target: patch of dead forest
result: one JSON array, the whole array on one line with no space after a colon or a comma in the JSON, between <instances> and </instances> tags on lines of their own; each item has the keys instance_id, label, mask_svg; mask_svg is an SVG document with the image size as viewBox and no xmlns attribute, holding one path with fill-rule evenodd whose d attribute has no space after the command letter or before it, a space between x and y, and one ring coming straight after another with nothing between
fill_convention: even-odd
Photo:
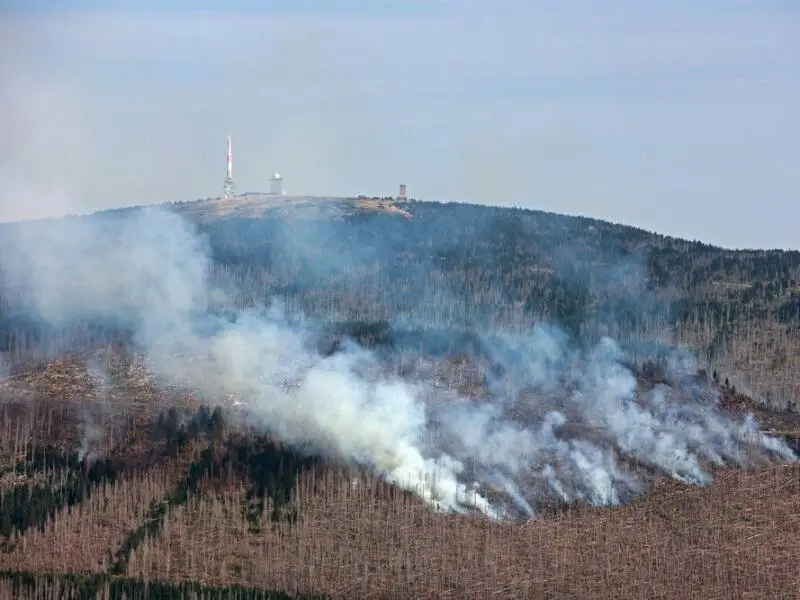
<instances>
[{"instance_id":1,"label":"patch of dead forest","mask_svg":"<svg viewBox=\"0 0 800 600\"><path fill-rule=\"evenodd\" d=\"M38 490L42 517L21 529L12 527L0 546L0 571L31 570L43 573L105 573L155 581L192 581L221 586L239 585L340 598L677 598L791 598L800 595L796 542L800 534L800 465L774 466L754 471L720 470L708 487L692 487L664 479L631 505L615 508L562 507L525 522L498 523L476 518L435 513L415 497L362 472L295 456L277 442L218 425L208 413L198 421L197 400L184 391L161 388L138 359L102 353L37 365L1 382L0 470L1 519L10 519L12 490ZM764 428L797 440L800 423L795 413L765 409L731 387L721 385L721 405L731 412L755 412ZM75 471L92 472L78 481L90 490L76 500L47 496L40 490L76 490ZM83 447L87 454L64 458L64 454ZM469 382L469 374L441 376ZM109 462L102 470L92 470L94 463Z\"/></svg>"}]
</instances>

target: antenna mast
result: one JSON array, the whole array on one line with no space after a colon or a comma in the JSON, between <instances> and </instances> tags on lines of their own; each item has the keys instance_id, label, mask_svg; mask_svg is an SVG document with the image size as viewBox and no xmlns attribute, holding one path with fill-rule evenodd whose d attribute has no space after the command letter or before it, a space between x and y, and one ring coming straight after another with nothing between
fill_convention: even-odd
<instances>
[{"instance_id":1,"label":"antenna mast","mask_svg":"<svg viewBox=\"0 0 800 600\"><path fill-rule=\"evenodd\" d=\"M232 176L232 139L230 131L227 137L227 151L226 176L223 183L223 195L225 199L230 199L233 195L235 185Z\"/></svg>"}]
</instances>

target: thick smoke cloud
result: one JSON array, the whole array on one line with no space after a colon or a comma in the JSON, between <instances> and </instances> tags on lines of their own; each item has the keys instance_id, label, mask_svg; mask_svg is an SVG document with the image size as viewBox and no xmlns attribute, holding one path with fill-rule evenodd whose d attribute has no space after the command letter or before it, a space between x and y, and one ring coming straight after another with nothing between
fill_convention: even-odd
<instances>
[{"instance_id":1,"label":"thick smoke cloud","mask_svg":"<svg viewBox=\"0 0 800 600\"><path fill-rule=\"evenodd\" d=\"M290 444L347 462L362 464L440 508L457 511L476 509L492 517L533 515L543 502L562 501L606 505L620 504L641 493L654 472L696 485L710 482L712 465L754 466L769 458L793 461L794 455L783 444L760 434L754 420L735 421L718 410L713 392L699 389L682 358L670 368L670 383L642 392L615 342L607 338L588 350L570 346L569 338L553 327L542 325L527 335L487 336L484 341L495 367L487 370L488 398L477 400L441 393L423 376L400 377L371 352L350 342L328 356L318 352L313 329L286 317L278 305L222 317L216 309L231 306L228 293L209 284L210 253L206 242L180 217L162 209L147 209L122 217L103 217L23 224L3 231L1 261L3 282L25 298L37 315L58 326L79 318L103 317L133 327L135 342L145 351L154 374L170 384L192 387L209 399L220 401L232 395L243 402L249 418Z\"/></svg>"}]
</instances>

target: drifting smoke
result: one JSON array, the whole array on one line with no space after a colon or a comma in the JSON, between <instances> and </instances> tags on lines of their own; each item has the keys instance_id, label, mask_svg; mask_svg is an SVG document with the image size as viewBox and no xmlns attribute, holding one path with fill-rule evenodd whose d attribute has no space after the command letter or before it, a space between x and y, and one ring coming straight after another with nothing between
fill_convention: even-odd
<instances>
[{"instance_id":1,"label":"drifting smoke","mask_svg":"<svg viewBox=\"0 0 800 600\"><path fill-rule=\"evenodd\" d=\"M105 431L101 420L88 405L80 404L80 423L81 438L80 445L77 451L78 459L88 464L92 463L98 456L99 452L98 445L105 439Z\"/></svg>"},{"instance_id":2,"label":"drifting smoke","mask_svg":"<svg viewBox=\"0 0 800 600\"><path fill-rule=\"evenodd\" d=\"M473 462L483 481L497 481L527 514L534 513L529 500L548 496L563 502L584 502L594 505L617 505L641 493L645 482L629 465L634 462L683 482L701 485L711 482L711 475L706 465L751 467L771 454L784 460L794 460L793 452L781 442L762 435L752 417L737 423L716 407L717 399L712 389L698 384L684 372L685 364L679 359L671 372L671 385L658 384L648 391L639 390L635 374L622 364L623 355L615 342L607 338L586 354L568 350L563 338L552 329L542 327L526 338L517 337L507 344L519 355L511 375L495 383L495 402L443 406L440 410L439 425L459 447L458 457ZM527 395L518 383L523 377Z\"/></svg>"},{"instance_id":3,"label":"drifting smoke","mask_svg":"<svg viewBox=\"0 0 800 600\"><path fill-rule=\"evenodd\" d=\"M489 398L479 401L439 394L425 378L395 376L374 354L351 342L329 355L319 354L312 329L287 320L278 306L222 317L212 309L229 306L225 292L209 285L209 251L204 241L181 217L160 209L147 209L122 218L96 217L49 223L25 223L7 234L2 255L4 281L29 300L41 318L61 326L78 317L110 319L134 328L136 343L146 351L155 374L171 383L192 386L207 398L237 397L245 401L248 415L287 443L367 467L445 510L478 510L494 518L507 514L532 515L539 504L551 500L607 505L620 504L641 492L648 481L636 464L689 483L704 484L710 481L709 465L751 466L769 458L793 460L795 455L779 441L762 436L752 418L738 423L718 410L712 393L699 401L686 365L679 361L671 368L672 383L642 392L613 340L606 339L589 351L573 349L559 329L542 325L526 336L487 337L484 341L497 368L489 375Z\"/></svg>"},{"instance_id":4,"label":"drifting smoke","mask_svg":"<svg viewBox=\"0 0 800 600\"><path fill-rule=\"evenodd\" d=\"M101 444L106 440L106 429L108 425L109 407L111 397L112 381L107 371L97 357L90 357L86 363L87 372L92 382L93 394L92 403L79 403L79 424L81 435L80 445L78 449L78 459L90 464L102 454Z\"/></svg>"}]
</instances>

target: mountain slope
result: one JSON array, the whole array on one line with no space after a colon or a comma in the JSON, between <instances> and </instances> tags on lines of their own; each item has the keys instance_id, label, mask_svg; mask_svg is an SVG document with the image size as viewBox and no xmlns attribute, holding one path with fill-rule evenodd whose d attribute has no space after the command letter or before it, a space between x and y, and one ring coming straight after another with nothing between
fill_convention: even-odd
<instances>
[{"instance_id":1,"label":"mountain slope","mask_svg":"<svg viewBox=\"0 0 800 600\"><path fill-rule=\"evenodd\" d=\"M267 215L255 221L232 219L201 226L208 235L220 269L229 277L242 279L259 270L264 278L247 285L260 288L258 296L273 293L313 313L336 313L341 319L411 321L429 328L453 323L463 326L528 326L532 320L546 317L587 338L608 334L624 341L656 341L696 348L702 361L774 406L790 406L800 391L800 253L780 251L734 251L668 237L602 221L533 211L459 204L411 203L402 206L414 219L398 219L388 214L348 214L333 220L285 220Z\"/></svg>"},{"instance_id":2,"label":"mountain slope","mask_svg":"<svg viewBox=\"0 0 800 600\"><path fill-rule=\"evenodd\" d=\"M723 368L727 356L743 359L757 376L776 376L782 365L762 362L780 341L768 327L797 317L782 307L792 296L796 270L791 253L733 253L593 220L490 207L409 203L399 212L348 202L305 207L301 213L205 211L192 225L162 209L112 211L81 218L4 226L0 231L0 332L6 375L0 382L0 495L0 593L16 593L12 580L51 586L41 572L89 572L93 577L58 578L58 586L148 593L141 582L121 578L195 580L210 585L252 585L293 593L324 593L333 597L468 597L501 591L504 597L556 596L673 597L701 587L709 598L768 590L784 597L797 587L790 551L796 534L798 414L755 405ZM760 364L734 354L755 330L773 344L751 349ZM701 361L673 345L682 339L698 343ZM227 588L228 597L252 597L256 592ZM782 343L793 342L796 329L786 327Z\"/></svg>"},{"instance_id":3,"label":"mountain slope","mask_svg":"<svg viewBox=\"0 0 800 600\"><path fill-rule=\"evenodd\" d=\"M697 350L701 363L775 407L795 407L800 385L800 253L779 251L731 251L592 219L525 210L463 204L415 203L383 203L414 216L410 219L395 210L360 210L355 199L303 199L304 209L287 217L280 205L244 216L216 209L213 202L172 205L172 209L189 217L199 214L197 227L207 236L214 260L213 275L218 282L236 284L239 307L281 298L290 310L300 310L327 321L390 322L395 329L406 327L427 329L524 328L541 319L555 321L587 341L606 334L640 349L647 356L656 345L686 345ZM13 297L0 300L0 333L6 338L5 348L13 348L23 319ZM88 219L110 219L137 209L99 213ZM3 226L5 230L48 227L48 223Z\"/></svg>"}]
</instances>

